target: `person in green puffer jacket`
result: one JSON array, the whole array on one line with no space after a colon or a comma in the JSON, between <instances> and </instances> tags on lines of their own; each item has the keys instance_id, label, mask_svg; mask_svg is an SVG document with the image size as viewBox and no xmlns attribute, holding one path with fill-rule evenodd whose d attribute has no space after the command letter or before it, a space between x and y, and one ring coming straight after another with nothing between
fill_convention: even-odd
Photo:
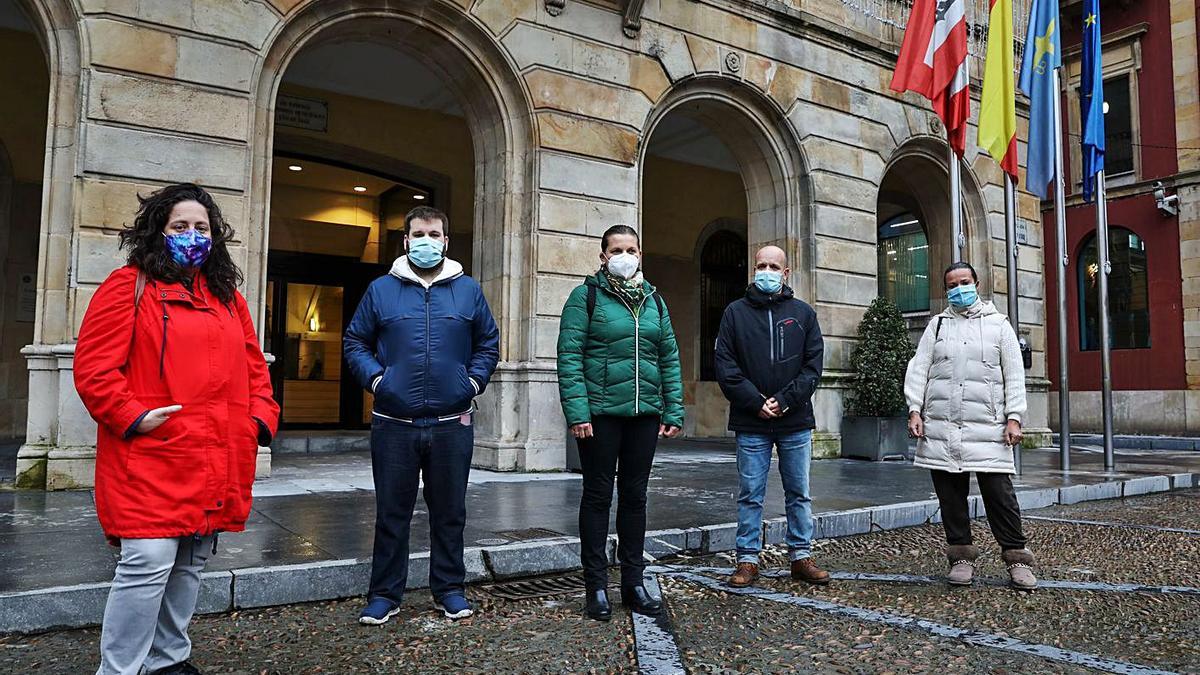
<instances>
[{"instance_id":1,"label":"person in green puffer jacket","mask_svg":"<svg viewBox=\"0 0 1200 675\"><path fill-rule=\"evenodd\" d=\"M572 291L562 311L558 344L558 378L562 407L573 436L578 440L583 477L579 519L581 558L587 592L587 615L596 620L610 620L612 611L607 598L607 535L615 476L619 501L616 520L622 601L634 611L653 615L661 612L661 601L648 594L643 585L646 490L658 438L678 436L684 420L681 372L678 347L665 302L654 288L642 279L640 243L636 231L624 224L608 228L601 241L601 269Z\"/></svg>"}]
</instances>

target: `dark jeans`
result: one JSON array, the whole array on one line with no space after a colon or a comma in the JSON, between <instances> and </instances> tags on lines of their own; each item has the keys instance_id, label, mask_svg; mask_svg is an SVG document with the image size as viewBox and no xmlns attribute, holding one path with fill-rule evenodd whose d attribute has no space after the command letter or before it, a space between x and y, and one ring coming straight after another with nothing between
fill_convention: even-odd
<instances>
[{"instance_id":1,"label":"dark jeans","mask_svg":"<svg viewBox=\"0 0 1200 675\"><path fill-rule=\"evenodd\" d=\"M371 439L372 467L376 493L376 521L371 575L368 600L380 596L400 603L405 591L408 575L410 525L421 477L424 482L423 496L428 509L431 546L429 586L435 600L464 591L463 533L466 517L466 492L473 450L473 427L455 421L431 426L409 425L377 417L373 420Z\"/></svg>"},{"instance_id":2,"label":"dark jeans","mask_svg":"<svg viewBox=\"0 0 1200 675\"><path fill-rule=\"evenodd\" d=\"M594 434L592 438L579 440L583 485L579 515L581 558L586 587L590 592L607 587L607 542L609 518L615 475L618 497L616 525L622 586L640 585L645 564L643 556L646 521L646 494L648 480L657 443L660 420L658 416L619 417L614 416L595 416L592 420Z\"/></svg>"},{"instance_id":3,"label":"dark jeans","mask_svg":"<svg viewBox=\"0 0 1200 675\"><path fill-rule=\"evenodd\" d=\"M997 542L1003 550L1024 549L1027 541L1022 531L1019 506L1009 474L987 473L975 473L986 511L988 523ZM948 545L971 545L972 541L968 503L970 480L970 473L954 473L932 470L932 478L939 501Z\"/></svg>"}]
</instances>

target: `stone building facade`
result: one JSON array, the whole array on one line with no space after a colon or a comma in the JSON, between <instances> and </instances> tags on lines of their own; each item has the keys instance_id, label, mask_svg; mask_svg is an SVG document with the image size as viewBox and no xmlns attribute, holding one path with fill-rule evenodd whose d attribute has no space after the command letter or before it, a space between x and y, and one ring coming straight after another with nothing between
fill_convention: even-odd
<instances>
[{"instance_id":1,"label":"stone building facade","mask_svg":"<svg viewBox=\"0 0 1200 675\"><path fill-rule=\"evenodd\" d=\"M558 402L554 360L559 311L570 289L598 266L599 233L616 222L635 224L643 233L647 274L671 307L683 347L690 435L723 435L725 408L704 364L713 309L745 283L747 258L760 244L777 243L789 253L796 293L816 306L826 339L825 376L816 397L819 451L837 452L850 353L864 308L880 293L880 226L891 217L918 224L926 270L910 320L916 328L945 305L937 275L951 260L945 134L923 99L888 91L909 3L896 0L411 0L0 0L7 5L0 42L22 48L28 68L46 64L42 91L3 104L25 106L46 132L37 172L14 179L25 206L6 226L10 258L37 250L32 291L5 278L6 314L19 293L35 293L35 313L4 344L13 426L26 429L16 465L19 485L53 489L90 484L95 429L72 387L72 341L94 290L121 261L115 234L132 220L137 195L169 182L192 180L211 189L238 235L235 251L268 353L292 354L277 376L286 414L320 429L360 425L369 400L338 376L336 334L358 282L333 280L333 272L360 280L382 270L396 250L395 214L416 199L440 205L451 214L451 250L481 282L502 330L501 363L477 413L476 465L507 470L544 470L564 466L566 434ZM980 269L982 288L1003 308L1006 283L1002 175L994 161L975 147L973 128L962 167L969 259ZM1048 434L1043 234L1037 198L1021 193L1018 206L1027 237L1019 255L1021 327L1033 346L1028 432ZM0 127L9 154L30 136ZM973 2L973 21L982 22L987 2ZM359 204L342 184L375 201ZM262 449L260 468L269 472L270 450Z\"/></svg>"}]
</instances>

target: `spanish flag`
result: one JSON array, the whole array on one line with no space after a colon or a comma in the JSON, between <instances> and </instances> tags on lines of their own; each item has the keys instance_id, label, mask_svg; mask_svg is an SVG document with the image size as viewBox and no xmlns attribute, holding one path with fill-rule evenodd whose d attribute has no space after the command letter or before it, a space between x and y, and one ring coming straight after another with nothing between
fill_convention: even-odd
<instances>
[{"instance_id":1,"label":"spanish flag","mask_svg":"<svg viewBox=\"0 0 1200 675\"><path fill-rule=\"evenodd\" d=\"M1000 164L1001 168L1015 179L1018 173L1016 130L1013 35L1013 15L1012 0L990 0L988 43L979 120L978 139L979 146L985 150Z\"/></svg>"}]
</instances>

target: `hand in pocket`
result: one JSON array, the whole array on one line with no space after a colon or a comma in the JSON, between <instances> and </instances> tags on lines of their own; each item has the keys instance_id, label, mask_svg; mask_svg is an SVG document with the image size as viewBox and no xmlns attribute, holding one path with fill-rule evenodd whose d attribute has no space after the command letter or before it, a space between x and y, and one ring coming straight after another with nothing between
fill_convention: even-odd
<instances>
[{"instance_id":1,"label":"hand in pocket","mask_svg":"<svg viewBox=\"0 0 1200 675\"><path fill-rule=\"evenodd\" d=\"M181 404L152 409L148 412L138 425L136 429L137 433L144 434L151 432L163 425L174 414L182 410Z\"/></svg>"}]
</instances>

